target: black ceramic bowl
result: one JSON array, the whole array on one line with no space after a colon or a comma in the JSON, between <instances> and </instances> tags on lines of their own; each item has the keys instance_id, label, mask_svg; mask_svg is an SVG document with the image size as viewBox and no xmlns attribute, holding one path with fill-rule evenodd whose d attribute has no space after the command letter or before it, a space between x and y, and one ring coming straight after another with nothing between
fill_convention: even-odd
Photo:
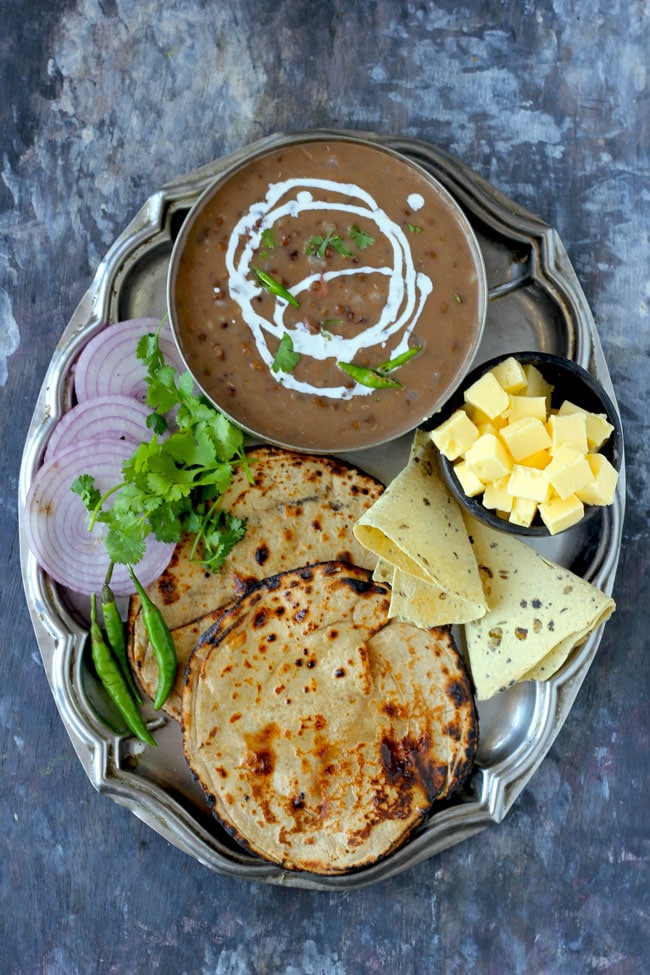
<instances>
[{"instance_id":1,"label":"black ceramic bowl","mask_svg":"<svg viewBox=\"0 0 650 975\"><path fill-rule=\"evenodd\" d=\"M549 353L529 352L505 353L480 364L469 373L462 385L450 398L443 409L432 418L427 425L427 429L435 429L464 404L464 391L501 361L513 357L523 365L531 364L538 368L544 379L554 387L551 399L551 408L557 408L567 399L588 411L605 415L614 428L609 438L599 451L620 472L623 452L623 438L620 418L614 403L601 384L592 374L573 361ZM493 527L502 531L529 536L549 536L549 531L538 514L529 528L514 524L499 516L495 511L485 508L480 497L467 497L454 471L453 463L441 455L441 467L448 485L454 496L471 515ZM585 512L580 524L600 510L598 506L585 505Z\"/></svg>"}]
</instances>

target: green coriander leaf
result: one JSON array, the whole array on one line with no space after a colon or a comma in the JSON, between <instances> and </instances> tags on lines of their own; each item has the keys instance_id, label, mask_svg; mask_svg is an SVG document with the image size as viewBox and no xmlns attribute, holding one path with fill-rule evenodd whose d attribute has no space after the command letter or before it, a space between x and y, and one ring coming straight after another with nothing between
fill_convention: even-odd
<instances>
[{"instance_id":1,"label":"green coriander leaf","mask_svg":"<svg viewBox=\"0 0 650 975\"><path fill-rule=\"evenodd\" d=\"M349 233L356 246L361 250L363 250L374 243L374 238L356 225L352 224L349 228Z\"/></svg>"},{"instance_id":2,"label":"green coriander leaf","mask_svg":"<svg viewBox=\"0 0 650 975\"><path fill-rule=\"evenodd\" d=\"M180 515L169 505L162 505L149 516L149 524L157 540L161 542L179 542L182 530L182 523Z\"/></svg>"},{"instance_id":3,"label":"green coriander leaf","mask_svg":"<svg viewBox=\"0 0 650 975\"><path fill-rule=\"evenodd\" d=\"M164 416L157 412L152 412L147 417L146 422L147 428L156 434L162 434L166 432L168 428L168 422Z\"/></svg>"},{"instance_id":4,"label":"green coriander leaf","mask_svg":"<svg viewBox=\"0 0 650 975\"><path fill-rule=\"evenodd\" d=\"M312 236L304 249L307 254L316 256L322 260L326 259L328 250L330 248L347 257L355 257L354 253L347 248L342 237L331 230L324 236Z\"/></svg>"},{"instance_id":5,"label":"green coriander leaf","mask_svg":"<svg viewBox=\"0 0 650 975\"><path fill-rule=\"evenodd\" d=\"M209 429L214 442L217 455L221 461L229 460L243 451L244 437L242 430L230 421L222 414L213 410L209 425Z\"/></svg>"},{"instance_id":6,"label":"green coriander leaf","mask_svg":"<svg viewBox=\"0 0 650 975\"><path fill-rule=\"evenodd\" d=\"M422 232L422 228L419 226L410 223L409 222L408 227L409 232L418 234Z\"/></svg>"},{"instance_id":7,"label":"green coriander leaf","mask_svg":"<svg viewBox=\"0 0 650 975\"><path fill-rule=\"evenodd\" d=\"M279 371L291 373L301 358L300 354L295 352L293 346L293 341L290 335L286 331L283 335L275 355L272 365L272 369L275 373Z\"/></svg>"},{"instance_id":8,"label":"green coriander leaf","mask_svg":"<svg viewBox=\"0 0 650 975\"><path fill-rule=\"evenodd\" d=\"M129 528L126 524L120 527L114 526L110 528L104 540L105 547L111 561L115 563L129 564L138 562L145 555L146 543L142 530L137 530L133 525Z\"/></svg>"},{"instance_id":9,"label":"green coriander leaf","mask_svg":"<svg viewBox=\"0 0 650 975\"><path fill-rule=\"evenodd\" d=\"M139 340L136 347L136 356L143 361L150 372L160 368L164 365L164 358L159 346L157 334L148 333Z\"/></svg>"},{"instance_id":10,"label":"green coriander leaf","mask_svg":"<svg viewBox=\"0 0 650 975\"><path fill-rule=\"evenodd\" d=\"M276 245L271 228L265 228L261 234L261 242L263 246L259 253L259 257L266 257L276 246Z\"/></svg>"},{"instance_id":11,"label":"green coriander leaf","mask_svg":"<svg viewBox=\"0 0 650 975\"><path fill-rule=\"evenodd\" d=\"M88 474L84 474L76 478L72 485L72 490L79 495L87 510L92 512L97 506L101 499L101 492L96 488L94 478Z\"/></svg>"}]
</instances>

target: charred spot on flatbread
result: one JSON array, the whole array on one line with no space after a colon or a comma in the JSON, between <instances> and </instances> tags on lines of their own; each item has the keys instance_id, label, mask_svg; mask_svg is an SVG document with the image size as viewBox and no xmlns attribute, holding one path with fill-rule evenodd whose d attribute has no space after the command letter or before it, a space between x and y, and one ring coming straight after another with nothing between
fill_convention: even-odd
<instances>
[{"instance_id":1,"label":"charred spot on flatbread","mask_svg":"<svg viewBox=\"0 0 650 975\"><path fill-rule=\"evenodd\" d=\"M477 717L468 675L447 627L427 631L388 617L390 590L374 581L370 570L342 563L325 563L287 572L259 582L254 591L227 608L199 642L189 661L183 698L183 732L186 757L218 821L247 848L286 868L332 875L367 866L394 850L427 817L433 803L450 795L471 774L477 745Z\"/></svg>"}]
</instances>

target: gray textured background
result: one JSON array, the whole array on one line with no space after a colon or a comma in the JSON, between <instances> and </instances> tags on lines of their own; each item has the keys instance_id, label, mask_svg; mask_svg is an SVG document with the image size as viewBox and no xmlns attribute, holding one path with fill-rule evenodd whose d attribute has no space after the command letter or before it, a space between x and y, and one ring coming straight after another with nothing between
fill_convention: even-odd
<instances>
[{"instance_id":1,"label":"gray textured background","mask_svg":"<svg viewBox=\"0 0 650 975\"><path fill-rule=\"evenodd\" d=\"M2 420L2 478L0 542L2 635L0 820L5 838L0 885L0 970L8 975L139 975L146 972L213 975L388 973L511 973L640 975L649 971L648 654L648 383L650 275L650 12L646 0L521 0L415 3L400 0L233 0L229 3L174 0L0 0L0 416ZM574 710L549 756L503 824L378 887L332 895L251 885L212 874L90 787L77 761L49 693L24 601L18 561L16 495L21 449L35 400L53 348L103 254L151 193L166 182L267 133L320 126L378 130L426 139L446 149L559 231L594 313L624 419L630 496L616 595L618 607Z\"/></svg>"}]
</instances>

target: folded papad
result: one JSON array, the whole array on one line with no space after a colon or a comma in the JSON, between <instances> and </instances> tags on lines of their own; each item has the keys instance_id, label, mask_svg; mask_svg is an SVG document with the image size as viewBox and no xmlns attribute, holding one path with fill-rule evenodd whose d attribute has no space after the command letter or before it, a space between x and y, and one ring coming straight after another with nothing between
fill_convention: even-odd
<instances>
[{"instance_id":1,"label":"folded papad","mask_svg":"<svg viewBox=\"0 0 650 975\"><path fill-rule=\"evenodd\" d=\"M353 529L356 538L379 558L376 579L392 585L390 615L426 628L469 621L484 616L487 606L476 562L459 507L447 490L439 472L436 450L430 440L416 441L415 448L407 465L390 484L379 498L361 517Z\"/></svg>"},{"instance_id":2,"label":"folded papad","mask_svg":"<svg viewBox=\"0 0 650 975\"><path fill-rule=\"evenodd\" d=\"M428 631L388 618L388 588L373 581L370 569L332 561L261 580L252 591L230 606L202 638L189 660L183 699L183 730L186 759L203 788L214 814L232 835L254 852L287 868L326 874L342 873L374 862L398 846L429 811L432 803L445 797L467 779L473 767L478 738L477 717L467 670L447 628Z\"/></svg>"},{"instance_id":3,"label":"folded papad","mask_svg":"<svg viewBox=\"0 0 650 975\"><path fill-rule=\"evenodd\" d=\"M569 570L548 560L528 545L509 534L491 528L466 515L467 530L475 554L490 609L482 618L465 624L467 649L477 700L484 700L520 681L549 679L564 664L572 650L613 613L616 604L612 598Z\"/></svg>"},{"instance_id":4,"label":"folded papad","mask_svg":"<svg viewBox=\"0 0 650 975\"><path fill-rule=\"evenodd\" d=\"M353 538L352 525L380 495L384 486L372 477L336 458L303 454L266 446L252 449L247 454L255 483L251 485L243 468L237 469L220 505L245 521L248 528L217 573L207 572L200 561L191 559L192 538L184 538L177 546L168 568L146 591L161 609L173 635L178 659L177 681L163 709L180 722L183 679L186 662L199 637L219 616L226 605L249 591L262 578L307 564L334 560L350 562L372 569L377 559ZM144 628L139 598L134 596L129 607L129 653L132 666L146 694L154 699L158 680L157 665Z\"/></svg>"}]
</instances>

